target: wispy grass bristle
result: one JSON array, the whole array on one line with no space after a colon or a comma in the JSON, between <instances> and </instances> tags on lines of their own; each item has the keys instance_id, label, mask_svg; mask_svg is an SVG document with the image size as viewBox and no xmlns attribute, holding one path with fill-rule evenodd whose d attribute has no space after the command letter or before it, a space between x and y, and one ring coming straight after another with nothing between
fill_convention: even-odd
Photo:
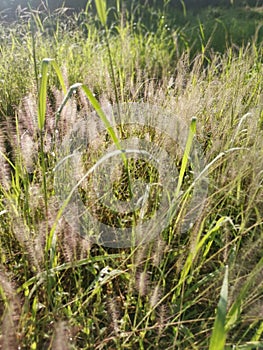
<instances>
[{"instance_id":1,"label":"wispy grass bristle","mask_svg":"<svg viewBox=\"0 0 263 350\"><path fill-rule=\"evenodd\" d=\"M158 237L154 243L153 247L152 258L152 262L154 266L158 267L161 263L163 256L169 247L166 243L162 238L163 237Z\"/></svg>"},{"instance_id":2,"label":"wispy grass bristle","mask_svg":"<svg viewBox=\"0 0 263 350\"><path fill-rule=\"evenodd\" d=\"M19 298L16 293L14 284L10 282L10 278L5 272L1 265L0 276L0 286L1 308L1 325L0 346L4 349L8 349L12 350L17 349L19 342L18 326L21 313L21 302Z\"/></svg>"},{"instance_id":3,"label":"wispy grass bristle","mask_svg":"<svg viewBox=\"0 0 263 350\"><path fill-rule=\"evenodd\" d=\"M161 292L160 290L160 286L158 285L156 285L153 290L152 293L151 297L150 298L150 307L152 307L152 308L157 304L160 299Z\"/></svg>"},{"instance_id":4,"label":"wispy grass bristle","mask_svg":"<svg viewBox=\"0 0 263 350\"><path fill-rule=\"evenodd\" d=\"M144 296L147 295L149 286L149 276L147 272L145 271L141 271L143 272L138 273L136 286L140 296Z\"/></svg>"},{"instance_id":5,"label":"wispy grass bristle","mask_svg":"<svg viewBox=\"0 0 263 350\"><path fill-rule=\"evenodd\" d=\"M0 161L1 165L0 176L1 185L7 189L10 182L10 170L9 157L6 151L6 146L5 144L6 138L2 128L0 131Z\"/></svg>"},{"instance_id":6,"label":"wispy grass bristle","mask_svg":"<svg viewBox=\"0 0 263 350\"><path fill-rule=\"evenodd\" d=\"M32 234L32 233L27 225L18 217L17 218L16 222L14 219L13 224L13 233L19 243L22 247L27 253L26 259L27 259L32 268L36 270L37 271L41 271L41 263L43 264L44 259L43 258L43 252L39 238L36 234Z\"/></svg>"}]
</instances>

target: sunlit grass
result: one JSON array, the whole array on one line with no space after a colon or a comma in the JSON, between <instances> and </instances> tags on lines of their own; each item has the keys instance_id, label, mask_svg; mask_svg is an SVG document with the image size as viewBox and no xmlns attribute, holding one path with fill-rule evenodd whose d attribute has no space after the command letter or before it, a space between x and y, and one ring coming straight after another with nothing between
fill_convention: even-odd
<instances>
[{"instance_id":1,"label":"sunlit grass","mask_svg":"<svg viewBox=\"0 0 263 350\"><path fill-rule=\"evenodd\" d=\"M57 17L42 19L35 14L32 19L34 26L23 23L6 30L6 36L1 39L0 90L1 129L0 134L1 183L0 198L0 274L1 345L3 349L102 349L217 349L217 338L222 342L219 348L262 349L262 264L263 157L262 110L262 47L253 42L251 46L231 47L223 54L211 54L208 61L204 57L207 51L198 53L192 58L186 44L182 51L167 33L165 23L159 17L156 32L147 32L142 24L135 25L129 20L121 22L117 16L115 27L108 37L116 83L116 92L110 69L109 56L104 34L99 28L106 25L102 7L100 15L100 24L88 15L80 28L73 22L64 22ZM165 127L173 127L173 114L188 126L188 146L180 153L168 138L161 141L169 148L176 164L181 167L177 191L186 191L181 204L187 205L192 193L185 190L191 186L192 176L188 156L194 138L201 146L206 159L205 172L209 179L209 192L202 212L192 227L183 232L180 212L155 240L135 247L122 249L105 248L81 237L65 220L54 187L54 170L58 163L60 148L71 129L95 110L106 130L91 145L91 157L97 154L96 144L102 149L133 134L160 143L160 135L149 126L136 130L127 128L111 129L104 111L118 100L122 102L143 102L156 105L171 113L171 121ZM144 166L129 162L131 176L147 176L156 182L155 169ZM116 190L121 200L128 195L127 186L116 183ZM57 24L49 36L45 25L53 21ZM83 199L90 189L81 181Z\"/></svg>"}]
</instances>

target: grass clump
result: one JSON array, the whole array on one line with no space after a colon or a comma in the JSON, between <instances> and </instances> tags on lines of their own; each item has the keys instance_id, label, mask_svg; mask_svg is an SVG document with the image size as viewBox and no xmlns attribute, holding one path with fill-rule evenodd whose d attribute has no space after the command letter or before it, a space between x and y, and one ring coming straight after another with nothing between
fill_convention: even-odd
<instances>
[{"instance_id":1,"label":"grass clump","mask_svg":"<svg viewBox=\"0 0 263 350\"><path fill-rule=\"evenodd\" d=\"M46 25L51 18L44 19L35 12L23 21L7 28L1 42L2 63L0 67L1 80L0 101L1 124L0 137L1 178L0 199L0 272L1 346L5 349L111 349L216 349L215 341L220 334L225 340L225 348L262 349L262 231L262 205L263 201L262 178L263 161L262 70L262 47L255 42L248 46L230 47L222 54L210 52L209 60L205 60L202 50L193 57L187 46L183 50L179 49L172 35L167 35L160 20L156 31L148 32L141 22L135 28L132 19L116 23L114 29L109 28L107 42L97 22L89 16L87 10L80 29L76 24L79 18L61 21L61 16L53 17L55 31L48 32ZM168 148L170 157L181 171L178 192L186 190L193 180L193 172L185 150L178 150L176 142L161 134L151 124L142 126L123 124L110 131L105 117L108 107L118 101L156 105L167 112L170 119L154 115L165 130L175 131L175 116L192 131L191 137L200 144L206 160L206 172L209 179L209 191L202 211L188 231L182 230L183 222L180 212L155 239L133 247L119 248L104 247L82 237L63 215L54 185L54 169L60 160L60 152L63 142L79 123L87 122L89 134L92 140L82 160L87 166L103 156L105 149L117 142L125 142L131 135ZM154 183L159 181L156 169L145 162L123 158L123 162L129 172L116 177L114 190L118 198L124 202L129 198L129 180L142 179ZM118 216L102 209L102 218L117 225ZM89 186L83 182L79 189L80 196L89 203ZM44 71L46 62L56 62L56 69ZM111 74L108 47L110 47L115 86ZM192 193L183 198L185 205L191 200ZM42 63L42 76L35 75ZM33 19L35 24L34 31L29 25ZM149 210L146 217L152 217L153 213ZM100 19L105 26L103 12ZM54 61L42 60L50 56Z\"/></svg>"}]
</instances>

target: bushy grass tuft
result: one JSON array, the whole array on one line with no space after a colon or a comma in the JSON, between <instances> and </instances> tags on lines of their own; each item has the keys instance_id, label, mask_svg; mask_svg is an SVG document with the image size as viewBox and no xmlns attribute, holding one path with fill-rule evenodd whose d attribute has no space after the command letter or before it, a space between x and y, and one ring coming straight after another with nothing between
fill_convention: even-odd
<instances>
[{"instance_id":1,"label":"bushy grass tuft","mask_svg":"<svg viewBox=\"0 0 263 350\"><path fill-rule=\"evenodd\" d=\"M209 51L209 60L202 48L193 56L186 44L178 47L178 37L168 33L162 18L158 18L156 31L147 31L142 23L134 24L132 17L116 14L115 26L109 28L107 41L98 21L87 12L79 17L61 20L61 15L46 17L42 14L28 14L22 22L6 28L1 38L0 93L0 163L0 306L2 323L0 341L3 349L101 349L216 349L215 341L220 336L225 337L225 349L262 349L263 261L262 257L263 207L263 133L262 48L255 40L251 45L231 46L222 54ZM160 142L160 134L149 125L135 130L127 128L100 133L101 124L92 115L94 107L108 130L108 124L98 106L104 110L115 101L145 103L158 106L171 114L171 119L166 127L173 127L175 117L187 125L194 138L199 142L206 160L205 169L209 182L209 190L203 210L193 225L185 233L181 228L183 223L178 214L155 240L129 248L106 248L80 236L61 214L61 207L54 188L54 169L60 160L59 151L64 139L77 123L89 119L90 132L99 135L87 151L86 161L93 161L92 157L105 149L108 145L133 135ZM170 147L171 157L182 168L180 189L185 190L192 179L191 167L186 164L187 152L176 153L176 144ZM147 164L128 162L123 161L130 176L157 179L153 169L144 170ZM124 200L129 194L129 176L123 176L115 188L119 199ZM88 204L89 187L84 183L79 191ZM110 50L116 87L113 83L108 46ZM111 213L102 220L116 222ZM65 104L65 92L73 86ZM103 9L99 19L105 25ZM191 199L191 193L183 199L188 203ZM160 123L168 122L160 115ZM166 139L164 144L170 146L170 140ZM53 70L50 61L56 64Z\"/></svg>"}]
</instances>

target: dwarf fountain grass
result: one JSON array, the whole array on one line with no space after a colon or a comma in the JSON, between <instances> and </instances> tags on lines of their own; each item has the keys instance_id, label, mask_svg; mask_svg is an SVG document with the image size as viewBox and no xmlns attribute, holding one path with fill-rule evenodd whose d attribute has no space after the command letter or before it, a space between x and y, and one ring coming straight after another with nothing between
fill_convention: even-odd
<instances>
[{"instance_id":1,"label":"dwarf fountain grass","mask_svg":"<svg viewBox=\"0 0 263 350\"><path fill-rule=\"evenodd\" d=\"M109 33L114 69L119 68L123 76L122 85L117 81L118 94L125 100L157 102L179 116L191 126L190 116L196 115L198 122L194 135L206 153L207 165L204 171L209 174L209 194L201 215L188 231L182 234L180 213L154 242L145 242L144 246L122 249L104 248L77 237L62 217L54 192L52 170L58 161L56 152L65 133L77 119L90 112L89 96L97 97L93 107L99 111L103 101L116 100L111 78L108 73L110 69L107 50L100 31L87 20L88 36L85 40L80 32L65 33L61 41L45 38L45 21L36 30L36 55L38 63L45 57L55 57L54 61L47 62L44 73L50 76L42 93L41 111L38 115L33 67L28 65L30 41L24 33L28 48L22 45L16 31L12 33L13 39L2 44L1 79L6 79L0 90L1 130L1 154L10 167L10 172L0 190L0 241L1 261L0 302L1 316L1 345L7 349L19 346L26 349L42 348L105 349L113 348L176 349L212 349L216 335L225 333L225 348L249 349L262 347L262 277L262 185L263 147L261 123L262 115L262 65L260 61L262 48L254 46L249 48L231 48L223 55L212 54L210 63L203 69L201 55L192 62L186 53L176 61L172 59L164 41L158 46L159 37L153 33L144 34L143 28L132 31L133 23L121 38L115 33ZM44 209L41 157L40 150L36 148L29 167L25 160L26 152L32 152L23 146L23 133L36 142L40 141L36 135L42 126L43 138L53 131L56 117L59 134L53 155L44 147L48 217ZM53 65L56 61L67 88L82 80L84 85L72 87L76 92L63 101L68 92L62 88ZM225 321L219 320L219 307L226 294L225 265L228 265L228 306L222 308ZM151 128L140 129L136 136L145 134L151 140L158 139ZM189 174L189 168L184 165L181 175L183 182L181 189L185 191L184 182ZM117 130L116 137L133 135L125 130ZM190 190L181 200L187 204L192 195ZM26 94L31 107L22 107ZM113 139L101 138L106 147ZM8 132L6 119L14 124ZM157 64L160 68L158 78L155 74ZM89 87L87 95L81 86ZM19 110L15 121L13 110ZM50 107L52 97L56 108ZM31 126L33 116L37 124ZM125 40L125 49L120 53ZM125 191L124 187L119 188L119 192Z\"/></svg>"}]
</instances>

